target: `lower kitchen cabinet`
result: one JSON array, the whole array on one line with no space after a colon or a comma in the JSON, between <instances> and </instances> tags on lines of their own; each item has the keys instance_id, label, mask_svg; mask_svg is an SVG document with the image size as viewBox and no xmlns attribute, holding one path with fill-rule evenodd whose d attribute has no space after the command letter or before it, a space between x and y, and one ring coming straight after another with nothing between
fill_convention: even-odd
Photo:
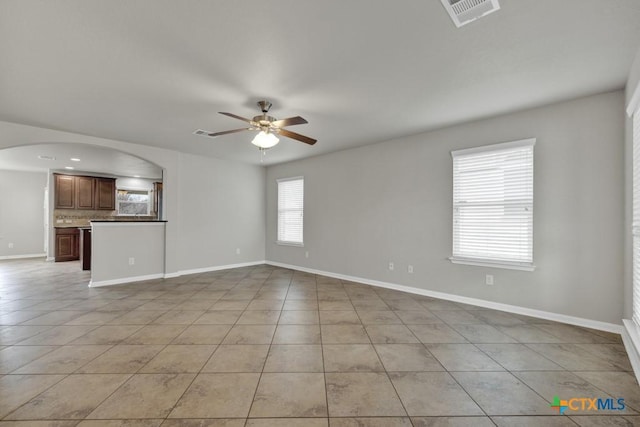
<instances>
[{"instance_id":1,"label":"lower kitchen cabinet","mask_svg":"<svg viewBox=\"0 0 640 427\"><path fill-rule=\"evenodd\" d=\"M57 228L55 232L55 262L79 260L80 258L79 245L80 233L77 228Z\"/></svg>"}]
</instances>

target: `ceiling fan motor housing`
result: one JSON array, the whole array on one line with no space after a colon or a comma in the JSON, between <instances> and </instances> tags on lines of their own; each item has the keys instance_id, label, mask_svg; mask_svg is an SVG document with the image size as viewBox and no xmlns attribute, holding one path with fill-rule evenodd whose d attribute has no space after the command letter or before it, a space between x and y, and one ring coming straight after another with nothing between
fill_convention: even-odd
<instances>
[{"instance_id":1,"label":"ceiling fan motor housing","mask_svg":"<svg viewBox=\"0 0 640 427\"><path fill-rule=\"evenodd\" d=\"M264 100L260 100L262 101L258 101L257 104L260 108L262 112L266 114L270 109L272 105L273 104L268 101Z\"/></svg>"}]
</instances>

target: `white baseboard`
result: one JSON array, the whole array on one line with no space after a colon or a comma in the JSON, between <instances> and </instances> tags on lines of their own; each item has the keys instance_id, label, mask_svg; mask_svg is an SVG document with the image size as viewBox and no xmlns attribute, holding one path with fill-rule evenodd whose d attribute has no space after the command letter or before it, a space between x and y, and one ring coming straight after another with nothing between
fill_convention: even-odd
<instances>
[{"instance_id":1,"label":"white baseboard","mask_svg":"<svg viewBox=\"0 0 640 427\"><path fill-rule=\"evenodd\" d=\"M46 257L46 260L44 261L49 262L53 262L55 261L55 257Z\"/></svg>"},{"instance_id":2,"label":"white baseboard","mask_svg":"<svg viewBox=\"0 0 640 427\"><path fill-rule=\"evenodd\" d=\"M623 326L616 324L577 317L512 305L490 301L434 291L363 278L329 272L293 265L270 261L265 261L269 265L301 271L365 284L420 295L456 302L487 308L554 321L598 330L620 334L623 332Z\"/></svg>"},{"instance_id":3,"label":"white baseboard","mask_svg":"<svg viewBox=\"0 0 640 427\"><path fill-rule=\"evenodd\" d=\"M164 274L160 273L159 274L155 274L140 276L128 277L116 279L99 281L95 281L92 279L89 283L88 287L98 287L114 285L128 283L164 278Z\"/></svg>"},{"instance_id":4,"label":"white baseboard","mask_svg":"<svg viewBox=\"0 0 640 427\"><path fill-rule=\"evenodd\" d=\"M1 260L22 259L46 257L46 253L41 253L37 254L26 254L18 255L0 256L0 260Z\"/></svg>"},{"instance_id":5,"label":"white baseboard","mask_svg":"<svg viewBox=\"0 0 640 427\"><path fill-rule=\"evenodd\" d=\"M96 282L92 279L89 284L89 287L98 287L135 282L162 278L166 279L178 277L185 275L202 273L236 268L266 264L265 260L256 261L218 266L211 266L197 269L183 270L176 272L163 274L163 273L141 276L129 277L117 279L98 281Z\"/></svg>"},{"instance_id":6,"label":"white baseboard","mask_svg":"<svg viewBox=\"0 0 640 427\"><path fill-rule=\"evenodd\" d=\"M176 277L184 275L204 273L209 272L229 269L260 265L266 264L266 261L262 260L260 261L256 261L241 263L227 265L217 266L213 266L186 270L182 270L177 273L170 273L165 275L165 278L170 277Z\"/></svg>"},{"instance_id":7,"label":"white baseboard","mask_svg":"<svg viewBox=\"0 0 640 427\"><path fill-rule=\"evenodd\" d=\"M638 382L640 382L640 327L631 320L623 319L624 328L622 335L623 342L626 350L635 375Z\"/></svg>"}]
</instances>

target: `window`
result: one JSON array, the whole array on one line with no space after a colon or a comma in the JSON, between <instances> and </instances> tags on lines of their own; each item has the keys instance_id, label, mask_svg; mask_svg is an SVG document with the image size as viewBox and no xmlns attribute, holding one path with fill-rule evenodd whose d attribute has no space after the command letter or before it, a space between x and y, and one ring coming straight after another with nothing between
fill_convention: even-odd
<instances>
[{"instance_id":1,"label":"window","mask_svg":"<svg viewBox=\"0 0 640 427\"><path fill-rule=\"evenodd\" d=\"M278 190L278 214L277 237L278 243L285 244L298 245L302 246L303 242L304 187L304 178L300 177L284 179L277 180Z\"/></svg>"},{"instance_id":2,"label":"window","mask_svg":"<svg viewBox=\"0 0 640 427\"><path fill-rule=\"evenodd\" d=\"M533 150L535 139L525 140L468 149L453 151L453 246L451 262L528 270L533 270Z\"/></svg>"},{"instance_id":3,"label":"window","mask_svg":"<svg viewBox=\"0 0 640 427\"><path fill-rule=\"evenodd\" d=\"M632 133L633 137L633 171L632 196L633 200L632 225L633 267L633 319L640 327L640 109L633 114L633 129Z\"/></svg>"},{"instance_id":4,"label":"window","mask_svg":"<svg viewBox=\"0 0 640 427\"><path fill-rule=\"evenodd\" d=\"M139 215L144 216L148 216L150 211L150 202L149 191L145 190L136 190L118 189L116 198L118 215L127 216L134 216Z\"/></svg>"}]
</instances>

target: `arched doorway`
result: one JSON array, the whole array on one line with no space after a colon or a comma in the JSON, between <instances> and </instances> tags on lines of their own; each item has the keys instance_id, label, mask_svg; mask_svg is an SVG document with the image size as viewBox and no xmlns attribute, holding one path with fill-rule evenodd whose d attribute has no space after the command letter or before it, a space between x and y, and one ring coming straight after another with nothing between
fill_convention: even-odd
<instances>
[{"instance_id":1,"label":"arched doorway","mask_svg":"<svg viewBox=\"0 0 640 427\"><path fill-rule=\"evenodd\" d=\"M4 184L0 188L4 208L0 210L0 259L41 256L44 252L51 261L55 253L55 227L89 224L89 219L113 217L120 215L140 215L144 213L153 218L162 219L164 214L163 201L163 168L144 158L108 147L74 142L48 142L23 145L0 149L0 177ZM82 209L56 209L54 201L55 186L53 178L54 174L114 179L115 189L124 201L113 210ZM130 203L125 199L140 199L147 196L148 212L132 210L118 209L119 206L134 209L137 203ZM40 246L35 245L39 239Z\"/></svg>"}]
</instances>

